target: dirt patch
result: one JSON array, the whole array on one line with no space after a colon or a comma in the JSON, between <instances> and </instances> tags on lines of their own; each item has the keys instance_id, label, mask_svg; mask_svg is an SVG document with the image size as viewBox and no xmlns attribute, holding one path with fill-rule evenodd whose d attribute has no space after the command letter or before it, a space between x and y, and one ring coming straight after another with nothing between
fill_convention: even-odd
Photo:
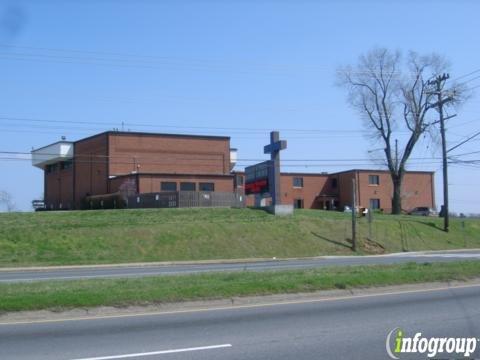
<instances>
[{"instance_id":1,"label":"dirt patch","mask_svg":"<svg viewBox=\"0 0 480 360\"><path fill-rule=\"evenodd\" d=\"M373 254L384 254L386 251L384 246L377 242L371 239L366 238L362 240L362 248L366 253Z\"/></svg>"}]
</instances>

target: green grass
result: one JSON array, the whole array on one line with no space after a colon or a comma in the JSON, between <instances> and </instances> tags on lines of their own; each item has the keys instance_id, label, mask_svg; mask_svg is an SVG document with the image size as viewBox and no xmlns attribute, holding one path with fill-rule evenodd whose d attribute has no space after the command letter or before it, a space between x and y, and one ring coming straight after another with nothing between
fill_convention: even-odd
<instances>
[{"instance_id":1,"label":"green grass","mask_svg":"<svg viewBox=\"0 0 480 360\"><path fill-rule=\"evenodd\" d=\"M229 298L233 297L289 293L310 292L319 290L359 288L367 287L470 279L480 276L480 261L466 261L465 262L388 265L342 267L299 271L215 273L209 274L150 277L135 279L99 279L75 281L57 281L30 283L0 284L0 312L49 309L56 310L101 306L120 306L153 304L191 300Z\"/></svg>"},{"instance_id":2,"label":"green grass","mask_svg":"<svg viewBox=\"0 0 480 360\"><path fill-rule=\"evenodd\" d=\"M60 265L193 260L275 257L279 258L329 255L352 254L348 240L350 236L350 214L313 210L297 210L293 217L283 218L275 217L261 210L245 209L139 209L135 210L82 211L25 213L0 213L0 266ZM368 241L368 224L365 218L359 219L360 254L405 251L451 249L480 247L480 220L467 219L463 230L460 219L452 219L450 233L444 233L441 229L443 219L406 216L376 215L372 228L372 241Z\"/></svg>"}]
</instances>

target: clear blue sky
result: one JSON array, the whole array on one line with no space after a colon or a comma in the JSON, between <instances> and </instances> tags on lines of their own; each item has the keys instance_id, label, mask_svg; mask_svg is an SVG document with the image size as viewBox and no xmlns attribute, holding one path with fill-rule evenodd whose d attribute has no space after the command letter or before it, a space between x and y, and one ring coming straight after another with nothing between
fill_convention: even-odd
<instances>
[{"instance_id":1,"label":"clear blue sky","mask_svg":"<svg viewBox=\"0 0 480 360\"><path fill-rule=\"evenodd\" d=\"M282 154L284 159L364 159L369 157L367 151L382 146L371 142L360 132L352 132L362 128L358 115L347 106L344 91L335 86L335 69L340 65L355 63L359 55L378 45L405 51L410 49L423 53L436 52L446 56L452 63L452 79L480 68L478 45L480 4L476 1L287 1L221 0L203 1L125 1L45 1L5 0L0 3L0 54L2 89L0 99L1 150L23 152L58 140L62 134L74 140L126 123L125 129L165 132L202 133L229 135L241 158L263 158L262 147L268 140L268 132L192 128L209 127L277 129L324 129L325 132L281 132L281 137L288 140L288 149ZM31 199L41 197L43 190L43 173L24 160L1 160L0 190L11 192L19 210L29 210ZM450 172L452 211L480 212L478 184L480 169L452 166ZM448 141L453 144L480 129L479 97L475 96L458 113L458 117L449 121ZM330 172L356 167L377 167L365 161L355 164L347 161L319 167L283 167L283 171ZM441 204L441 174L439 161L418 160L408 168L436 171L437 204ZM418 145L417 157L440 156L439 148L427 141ZM12 118L91 122L89 124L73 124L19 121ZM459 153L479 150L480 141L473 141L459 149ZM480 84L478 79L469 82L469 87ZM142 127L137 124L152 124L156 127Z\"/></svg>"}]
</instances>

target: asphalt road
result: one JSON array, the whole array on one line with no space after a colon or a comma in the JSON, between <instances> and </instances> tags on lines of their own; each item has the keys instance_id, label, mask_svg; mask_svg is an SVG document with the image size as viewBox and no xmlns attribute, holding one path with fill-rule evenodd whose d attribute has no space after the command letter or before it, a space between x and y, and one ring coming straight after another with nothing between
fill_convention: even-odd
<instances>
[{"instance_id":1,"label":"asphalt road","mask_svg":"<svg viewBox=\"0 0 480 360\"><path fill-rule=\"evenodd\" d=\"M218 263L187 265L152 265L130 266L85 267L56 269L0 271L0 282L12 282L54 280L69 280L95 278L136 277L163 275L169 275L208 272L229 271L240 271L244 270L256 271L298 269L313 268L329 266L356 265L391 264L410 262L440 262L473 259L480 259L480 251L467 251L463 252L427 253L405 253L382 256L345 256L298 260L281 260L235 263Z\"/></svg>"},{"instance_id":2,"label":"asphalt road","mask_svg":"<svg viewBox=\"0 0 480 360\"><path fill-rule=\"evenodd\" d=\"M285 304L275 304L238 308L216 309L178 313L139 315L124 317L37 323L0 324L0 360L15 359L87 359L92 360L115 359L166 359L173 360L196 359L220 360L237 359L273 359L277 360L326 359L388 359L385 346L387 335L394 328L401 327L409 338L420 331L424 337L480 337L480 285L471 285L467 287L372 295ZM401 355L401 359L414 358L427 359L426 355L409 357ZM473 357L480 357L478 348Z\"/></svg>"}]
</instances>

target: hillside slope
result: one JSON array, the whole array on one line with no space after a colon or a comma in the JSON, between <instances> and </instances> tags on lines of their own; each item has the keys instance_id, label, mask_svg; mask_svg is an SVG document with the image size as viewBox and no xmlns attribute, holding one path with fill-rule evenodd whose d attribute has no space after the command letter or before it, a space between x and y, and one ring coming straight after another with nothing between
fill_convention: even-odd
<instances>
[{"instance_id":1,"label":"hillside slope","mask_svg":"<svg viewBox=\"0 0 480 360\"><path fill-rule=\"evenodd\" d=\"M297 210L293 217L283 218L275 217L261 210L245 209L140 209L134 210L82 211L29 213L0 213L0 266L87 264L187 260L277 257L301 257L325 255L353 254L350 247L351 227L349 214L312 210ZM480 247L480 220L465 220L465 229L461 219L454 219L451 224L451 232L447 234L441 230L442 219L406 216L376 215L372 225L371 240L367 240L368 234L368 224L365 218L359 219L360 254L374 253Z\"/></svg>"}]
</instances>

